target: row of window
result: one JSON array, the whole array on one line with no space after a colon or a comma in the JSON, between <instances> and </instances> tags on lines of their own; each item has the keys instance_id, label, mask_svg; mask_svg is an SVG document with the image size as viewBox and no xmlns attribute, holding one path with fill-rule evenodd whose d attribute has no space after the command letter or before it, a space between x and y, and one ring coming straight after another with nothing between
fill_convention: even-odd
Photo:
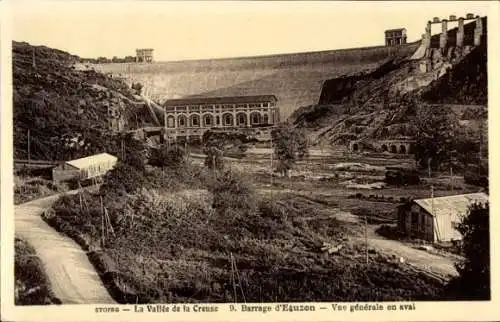
<instances>
[{"instance_id":1,"label":"row of window","mask_svg":"<svg viewBox=\"0 0 500 322\"><path fill-rule=\"evenodd\" d=\"M204 104L198 105L191 105L171 106L167 108L171 109L175 108L180 109L185 109L187 108L192 109L207 108L211 109L216 108L244 108L265 107L270 107L275 106L275 103L271 103L267 102L269 103L262 103L240 104L216 104L208 105Z\"/></svg>"},{"instance_id":2,"label":"row of window","mask_svg":"<svg viewBox=\"0 0 500 322\"><path fill-rule=\"evenodd\" d=\"M269 120L268 115L261 116L259 113L255 113L250 116L250 124L253 125L264 124L268 124ZM215 116L215 124L214 121L214 117L211 115L205 115L203 118L203 126L221 125L221 120L220 116ZM234 125L234 119L232 114L224 114L223 117L223 126L230 126ZM236 118L236 125L247 125L248 120L246 114L239 114ZM182 114L178 119L178 127L184 127L188 126L188 118ZM200 117L197 115L191 115L190 120L191 126L196 127L200 126ZM167 116L167 127L171 128L175 127L175 120L173 116Z\"/></svg>"}]
</instances>

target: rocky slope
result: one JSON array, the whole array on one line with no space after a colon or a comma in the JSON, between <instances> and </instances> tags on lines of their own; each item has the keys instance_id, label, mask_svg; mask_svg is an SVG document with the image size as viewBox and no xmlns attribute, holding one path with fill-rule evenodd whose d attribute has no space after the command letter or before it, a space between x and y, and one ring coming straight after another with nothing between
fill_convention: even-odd
<instances>
[{"instance_id":1,"label":"rocky slope","mask_svg":"<svg viewBox=\"0 0 500 322\"><path fill-rule=\"evenodd\" d=\"M487 102L487 52L486 37L483 37L482 45L475 47L468 47L463 50L449 47L443 55L439 49L431 49L429 60L433 67L427 71L420 70L421 60L413 60L408 57L396 57L371 72L327 80L324 84L319 104L301 108L292 114L289 121L300 127L308 128L313 142L317 144L345 144L351 140L389 138L414 135L415 131L412 122L419 104L445 104L453 116L463 124L470 125L477 132L477 123L482 120L478 113L466 113L463 109L485 109ZM466 25L466 32L470 32L476 23ZM451 30L450 34L454 34L455 30ZM473 107L478 105L483 107Z\"/></svg>"}]
</instances>

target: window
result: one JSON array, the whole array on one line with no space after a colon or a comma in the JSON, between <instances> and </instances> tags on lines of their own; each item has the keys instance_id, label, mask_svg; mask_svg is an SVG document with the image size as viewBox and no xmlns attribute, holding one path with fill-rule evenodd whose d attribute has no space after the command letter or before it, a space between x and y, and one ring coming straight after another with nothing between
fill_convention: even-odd
<instances>
[{"instance_id":1,"label":"window","mask_svg":"<svg viewBox=\"0 0 500 322\"><path fill-rule=\"evenodd\" d=\"M208 114L206 117L205 115L205 125L209 126L210 124L211 126L211 118Z\"/></svg>"},{"instance_id":2,"label":"window","mask_svg":"<svg viewBox=\"0 0 500 322\"><path fill-rule=\"evenodd\" d=\"M239 124L243 124L247 123L245 121L246 115L240 114L239 117Z\"/></svg>"},{"instance_id":3,"label":"window","mask_svg":"<svg viewBox=\"0 0 500 322\"><path fill-rule=\"evenodd\" d=\"M181 116L179 119L179 126L181 127L185 127L186 125L186 120L184 116Z\"/></svg>"},{"instance_id":4,"label":"window","mask_svg":"<svg viewBox=\"0 0 500 322\"><path fill-rule=\"evenodd\" d=\"M220 117L218 116L216 116L216 124L219 125L220 125Z\"/></svg>"},{"instance_id":5,"label":"window","mask_svg":"<svg viewBox=\"0 0 500 322\"><path fill-rule=\"evenodd\" d=\"M199 126L199 117L197 115L193 115L191 119L192 126Z\"/></svg>"}]
</instances>

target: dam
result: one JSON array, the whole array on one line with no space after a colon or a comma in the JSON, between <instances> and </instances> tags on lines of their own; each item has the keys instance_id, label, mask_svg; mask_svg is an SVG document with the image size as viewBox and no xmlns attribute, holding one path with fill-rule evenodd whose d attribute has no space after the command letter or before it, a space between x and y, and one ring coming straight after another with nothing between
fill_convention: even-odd
<instances>
[{"instance_id":1,"label":"dam","mask_svg":"<svg viewBox=\"0 0 500 322\"><path fill-rule=\"evenodd\" d=\"M318 103L325 81L336 77L356 75L372 71L392 59L409 57L418 49L420 41L396 46L380 46L313 52L247 57L164 62L156 61L149 63L123 63L93 64L92 67L99 71L123 78L130 83L141 82L148 97L161 104L172 99L184 99L235 96L275 95L279 102L279 110L282 121L286 119L298 108Z\"/></svg>"}]
</instances>

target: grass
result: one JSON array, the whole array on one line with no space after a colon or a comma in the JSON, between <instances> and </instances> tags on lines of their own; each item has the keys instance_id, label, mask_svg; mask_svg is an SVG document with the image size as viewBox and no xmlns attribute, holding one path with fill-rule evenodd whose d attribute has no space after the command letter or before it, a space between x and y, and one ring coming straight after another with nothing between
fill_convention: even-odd
<instances>
[{"instance_id":1,"label":"grass","mask_svg":"<svg viewBox=\"0 0 500 322\"><path fill-rule=\"evenodd\" d=\"M55 217L47 219L53 226L71 236L86 240L93 250L92 259L116 300L123 303L201 302L268 301L374 301L434 299L439 298L440 284L428 278L421 276L375 251L370 252L368 268L364 263L363 252L359 245L350 241L350 237L361 233L357 224L335 218L332 208L349 200L348 194L342 199L315 194L305 196L292 193L269 195L258 193L251 179L242 180L238 173L218 173L216 181L206 181L203 193L186 193L200 188L200 182L185 180L182 189L156 186L162 180L145 184L142 189L124 195L118 204L111 194L102 197L113 229L102 229L99 195L85 194L89 209L80 208L78 196L65 196L54 206ZM321 249L325 243L344 246L338 254L328 255ZM180 175L163 168L171 181L179 181ZM231 257L237 269L231 269ZM100 241L104 233L105 245ZM232 282L233 273L236 277L236 283ZM237 284L237 293L232 287Z\"/></svg>"},{"instance_id":2,"label":"grass","mask_svg":"<svg viewBox=\"0 0 500 322\"><path fill-rule=\"evenodd\" d=\"M33 248L24 241L16 238L15 241L15 264L14 268L15 272L15 305L37 305L60 304L60 302L53 294L50 288L49 282L43 270L42 264L40 260L37 256Z\"/></svg>"},{"instance_id":3,"label":"grass","mask_svg":"<svg viewBox=\"0 0 500 322\"><path fill-rule=\"evenodd\" d=\"M34 177L28 177L14 176L14 202L16 205L31 201L39 198L46 197L51 195L69 190L65 184L54 184L52 181L40 178Z\"/></svg>"}]
</instances>

